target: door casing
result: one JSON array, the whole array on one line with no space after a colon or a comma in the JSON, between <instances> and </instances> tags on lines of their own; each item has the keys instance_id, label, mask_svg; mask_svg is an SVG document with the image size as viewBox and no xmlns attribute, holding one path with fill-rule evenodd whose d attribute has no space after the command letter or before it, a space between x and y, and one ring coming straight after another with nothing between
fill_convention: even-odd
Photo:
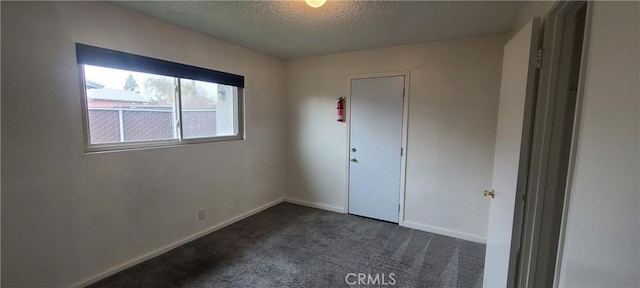
<instances>
[{"instance_id":1,"label":"door casing","mask_svg":"<svg viewBox=\"0 0 640 288\"><path fill-rule=\"evenodd\" d=\"M546 287L550 283L557 287L567 213L567 206L570 199L570 186L575 158L575 148L585 74L591 17L591 3L584 1L558 1L551 9L544 20L542 64L537 85L538 91L538 102L536 106L536 116L534 130L534 141L531 145L530 165L523 218L517 223L521 228L520 235L513 235L512 243L518 243L519 253L512 254L509 287ZM556 101L563 95L557 90L561 80L559 73L567 70L568 62L561 61L560 55L567 44L566 38L574 38L574 34L564 34L565 18L568 14L576 11L585 4L587 8L582 44L582 55L580 62L579 81L573 118L573 128L563 132L563 136L567 133L571 133L568 167L563 170L556 162L549 160L550 151L558 151L566 144L555 140L550 131L560 123L558 119L566 117L566 113L558 114L555 110ZM552 193L548 187L555 187L559 184L565 184L564 197L553 201L545 200L547 193ZM562 211L558 217L549 221L543 221L542 215L556 211L550 207L558 205L557 201L562 201ZM541 240L541 231L552 230L552 225L560 225L559 231L553 231L545 240L558 239L556 244ZM556 180L549 178L566 172L566 179ZM557 249L556 255L549 255L550 249ZM555 263L555 265L539 265L539 263Z\"/></svg>"},{"instance_id":2,"label":"door casing","mask_svg":"<svg viewBox=\"0 0 640 288\"><path fill-rule=\"evenodd\" d=\"M401 225L404 220L404 207L406 176L406 161L408 152L407 146L409 103L410 73L409 69L404 71L375 73L357 74L348 75L346 105L345 125L347 125L346 134L347 143L344 152L344 156L346 168L345 195L344 207L343 209L344 213L349 213L348 209L349 205L349 193L350 171L349 150L351 146L351 116L349 112L351 105L351 84L352 80L360 79L377 78L400 76L404 76L404 94L403 101L402 124L402 136L401 143L403 151L401 156L400 181L400 197L399 202L400 206L398 218L398 224Z\"/></svg>"}]
</instances>

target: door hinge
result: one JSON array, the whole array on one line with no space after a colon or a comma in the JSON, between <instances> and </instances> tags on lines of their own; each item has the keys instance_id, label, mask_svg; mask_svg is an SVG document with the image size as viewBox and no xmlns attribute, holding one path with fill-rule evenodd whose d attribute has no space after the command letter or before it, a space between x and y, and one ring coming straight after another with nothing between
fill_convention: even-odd
<instances>
[{"instance_id":1,"label":"door hinge","mask_svg":"<svg viewBox=\"0 0 640 288\"><path fill-rule=\"evenodd\" d=\"M401 146L401 151L400 155L403 156L403 149Z\"/></svg>"},{"instance_id":2,"label":"door hinge","mask_svg":"<svg viewBox=\"0 0 640 288\"><path fill-rule=\"evenodd\" d=\"M402 96L404 99L406 92L405 90L407 89L403 87L403 92Z\"/></svg>"},{"instance_id":3,"label":"door hinge","mask_svg":"<svg viewBox=\"0 0 640 288\"><path fill-rule=\"evenodd\" d=\"M543 50L544 49L540 48L537 50L536 67L536 68L540 69L542 65Z\"/></svg>"},{"instance_id":4,"label":"door hinge","mask_svg":"<svg viewBox=\"0 0 640 288\"><path fill-rule=\"evenodd\" d=\"M398 203L398 214L400 211L400 205Z\"/></svg>"}]
</instances>

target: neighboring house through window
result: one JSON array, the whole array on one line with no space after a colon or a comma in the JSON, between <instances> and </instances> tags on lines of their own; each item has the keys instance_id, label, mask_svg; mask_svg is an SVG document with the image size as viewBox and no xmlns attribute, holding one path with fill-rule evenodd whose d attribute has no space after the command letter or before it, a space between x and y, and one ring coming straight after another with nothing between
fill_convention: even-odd
<instances>
[{"instance_id":1,"label":"neighboring house through window","mask_svg":"<svg viewBox=\"0 0 640 288\"><path fill-rule=\"evenodd\" d=\"M79 66L84 82L83 97L87 151L99 151L193 143L243 139L242 96L244 77L237 75L136 55L79 44L76 48Z\"/></svg>"}]
</instances>

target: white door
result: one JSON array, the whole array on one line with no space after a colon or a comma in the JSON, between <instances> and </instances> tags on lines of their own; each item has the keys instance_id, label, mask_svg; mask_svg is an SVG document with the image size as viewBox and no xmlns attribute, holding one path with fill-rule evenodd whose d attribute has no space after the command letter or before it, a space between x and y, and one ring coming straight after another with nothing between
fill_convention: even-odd
<instances>
[{"instance_id":1,"label":"white door","mask_svg":"<svg viewBox=\"0 0 640 288\"><path fill-rule=\"evenodd\" d=\"M351 80L350 120L349 213L362 216L398 223L399 210L401 167L401 155L404 83L404 76L357 79Z\"/></svg>"},{"instance_id":2,"label":"white door","mask_svg":"<svg viewBox=\"0 0 640 288\"><path fill-rule=\"evenodd\" d=\"M525 102L533 97L535 83L535 62L539 40L539 19L535 18L524 27L504 46L503 63L496 142L494 158L492 188L495 192L495 197L491 201L485 259L483 286L488 287L506 287L508 274L511 245L512 228L514 221L514 209L516 201L516 190L520 165L521 146L523 137L523 127L529 127L532 120L530 109L525 113ZM525 132L525 142L531 137Z\"/></svg>"}]
</instances>

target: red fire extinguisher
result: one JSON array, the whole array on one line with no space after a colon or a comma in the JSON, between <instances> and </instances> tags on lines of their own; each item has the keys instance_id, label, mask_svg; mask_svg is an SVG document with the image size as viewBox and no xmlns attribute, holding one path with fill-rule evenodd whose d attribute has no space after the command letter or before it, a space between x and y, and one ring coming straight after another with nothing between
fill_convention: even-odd
<instances>
[{"instance_id":1,"label":"red fire extinguisher","mask_svg":"<svg viewBox=\"0 0 640 288\"><path fill-rule=\"evenodd\" d=\"M345 99L344 97L340 97L338 98L337 109L337 121L340 122L345 122L345 112L344 114Z\"/></svg>"}]
</instances>

